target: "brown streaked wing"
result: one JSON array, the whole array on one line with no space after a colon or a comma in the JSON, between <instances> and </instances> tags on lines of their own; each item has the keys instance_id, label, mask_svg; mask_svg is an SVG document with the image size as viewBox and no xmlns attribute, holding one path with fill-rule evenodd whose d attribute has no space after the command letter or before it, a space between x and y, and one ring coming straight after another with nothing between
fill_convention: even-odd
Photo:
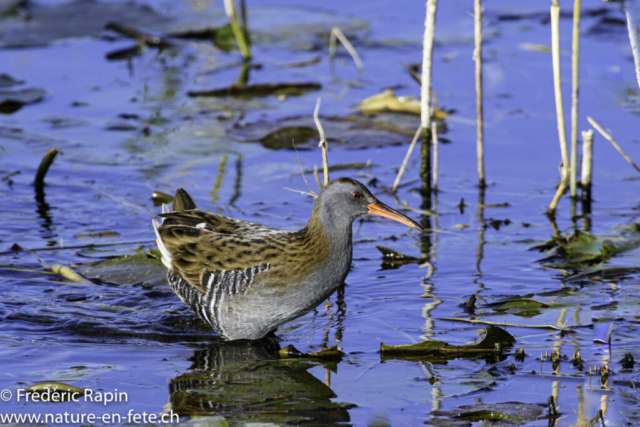
<instances>
[{"instance_id":1,"label":"brown streaked wing","mask_svg":"<svg viewBox=\"0 0 640 427\"><path fill-rule=\"evenodd\" d=\"M285 249L285 244L278 239L264 234L251 235L245 234L225 234L185 225L162 225L159 230L162 239L172 258L172 274L185 280L186 282L204 292L207 292L207 283L211 274L219 276L223 275L234 276L229 272L240 272L246 275L253 274L251 278L265 270L257 267L269 264L269 270L281 270L284 266L278 264L278 260L286 259L282 253Z\"/></svg>"},{"instance_id":2,"label":"brown streaked wing","mask_svg":"<svg viewBox=\"0 0 640 427\"><path fill-rule=\"evenodd\" d=\"M200 224L205 224L205 229L219 233L228 234L240 234L275 231L276 229L258 224L247 222L225 217L220 215L206 212L199 210L189 210L181 212L173 212L161 214L159 216L166 219L171 220L171 224L178 224L196 227Z\"/></svg>"}]
</instances>

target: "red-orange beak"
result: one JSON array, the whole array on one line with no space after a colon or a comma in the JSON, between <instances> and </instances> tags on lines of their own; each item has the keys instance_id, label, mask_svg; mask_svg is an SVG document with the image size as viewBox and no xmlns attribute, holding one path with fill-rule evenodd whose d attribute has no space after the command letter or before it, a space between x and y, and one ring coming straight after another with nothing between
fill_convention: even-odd
<instances>
[{"instance_id":1,"label":"red-orange beak","mask_svg":"<svg viewBox=\"0 0 640 427\"><path fill-rule=\"evenodd\" d=\"M375 203L368 205L369 211L368 213L388 218L416 229L421 232L425 232L421 225L416 222L403 214L393 209L381 202L377 200Z\"/></svg>"}]
</instances>

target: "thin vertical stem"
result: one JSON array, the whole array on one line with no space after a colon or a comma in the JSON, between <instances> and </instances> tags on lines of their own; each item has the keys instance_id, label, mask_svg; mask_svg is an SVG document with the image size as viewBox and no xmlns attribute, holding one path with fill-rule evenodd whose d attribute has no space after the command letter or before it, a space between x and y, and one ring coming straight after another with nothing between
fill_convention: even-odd
<instances>
[{"instance_id":1,"label":"thin vertical stem","mask_svg":"<svg viewBox=\"0 0 640 427\"><path fill-rule=\"evenodd\" d=\"M323 128L319 118L319 112L321 101L318 97L313 117L319 134L320 140L319 145L322 150L323 165L324 177L324 186L328 185L329 181L328 160L328 149Z\"/></svg>"},{"instance_id":2,"label":"thin vertical stem","mask_svg":"<svg viewBox=\"0 0 640 427\"><path fill-rule=\"evenodd\" d=\"M422 81L421 82L421 124L422 128L425 133L430 129L431 115L431 107L430 103L432 87L432 63L435 28L435 23L438 0L428 0L426 3L426 9L425 28L423 44Z\"/></svg>"},{"instance_id":3,"label":"thin vertical stem","mask_svg":"<svg viewBox=\"0 0 640 427\"><path fill-rule=\"evenodd\" d=\"M620 146L613 138L613 137L604 130L595 120L588 116L587 117L588 122L606 139L611 143L614 147L625 159L628 162L633 166L636 171L640 172L640 167L637 166L633 161Z\"/></svg>"},{"instance_id":4,"label":"thin vertical stem","mask_svg":"<svg viewBox=\"0 0 640 427\"><path fill-rule=\"evenodd\" d=\"M474 53L475 67L476 96L477 116L477 165L479 182L479 186L483 188L486 186L484 163L484 141L483 118L483 89L482 85L483 81L482 74L482 15L483 9L481 4L481 0L474 0L474 11L475 49Z\"/></svg>"},{"instance_id":5,"label":"thin vertical stem","mask_svg":"<svg viewBox=\"0 0 640 427\"><path fill-rule=\"evenodd\" d=\"M437 192L438 186L438 147L437 122L432 120L431 127L431 132L433 149L432 170L433 178L432 180L433 190Z\"/></svg>"},{"instance_id":6,"label":"thin vertical stem","mask_svg":"<svg viewBox=\"0 0 640 427\"><path fill-rule=\"evenodd\" d=\"M419 126L410 145L408 150L402 163L394 183L391 191L394 195L396 192L402 177L406 169L406 167L409 161L416 144L422 133L422 126Z\"/></svg>"},{"instance_id":7,"label":"thin vertical stem","mask_svg":"<svg viewBox=\"0 0 640 427\"><path fill-rule=\"evenodd\" d=\"M573 20L572 59L572 96L571 119L571 151L570 192L572 198L577 198L577 174L578 140L578 106L579 84L579 50L580 22L581 0L574 0Z\"/></svg>"},{"instance_id":8,"label":"thin vertical stem","mask_svg":"<svg viewBox=\"0 0 640 427\"><path fill-rule=\"evenodd\" d=\"M589 199L590 197L592 180L593 156L593 140L594 134L593 130L582 131L583 144L582 151L582 170L581 183L583 194L583 199Z\"/></svg>"},{"instance_id":9,"label":"thin vertical stem","mask_svg":"<svg viewBox=\"0 0 640 427\"><path fill-rule=\"evenodd\" d=\"M559 25L560 8L559 10L558 0L552 0L551 13L552 51L552 56L555 100L557 120L557 124L562 161L561 176L561 181L557 191L548 209L548 213L554 213L560 198L566 189L569 183L569 159L566 136L562 98L560 64Z\"/></svg>"},{"instance_id":10,"label":"thin vertical stem","mask_svg":"<svg viewBox=\"0 0 640 427\"><path fill-rule=\"evenodd\" d=\"M251 60L251 55L249 45L244 33L240 26L238 18L235 4L235 0L224 0L225 12L229 19L235 38L237 42L242 55L245 60Z\"/></svg>"},{"instance_id":11,"label":"thin vertical stem","mask_svg":"<svg viewBox=\"0 0 640 427\"><path fill-rule=\"evenodd\" d=\"M634 62L636 75L638 83L640 87L640 51L639 47L640 43L639 40L640 36L638 32L634 15L628 0L623 2L623 9L624 9L627 21L627 26Z\"/></svg>"}]
</instances>

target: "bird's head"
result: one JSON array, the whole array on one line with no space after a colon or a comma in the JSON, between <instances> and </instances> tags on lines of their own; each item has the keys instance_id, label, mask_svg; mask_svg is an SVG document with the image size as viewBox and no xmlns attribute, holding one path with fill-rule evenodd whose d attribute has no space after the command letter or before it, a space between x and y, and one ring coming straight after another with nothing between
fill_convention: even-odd
<instances>
[{"instance_id":1,"label":"bird's head","mask_svg":"<svg viewBox=\"0 0 640 427\"><path fill-rule=\"evenodd\" d=\"M403 214L379 201L361 182L348 178L338 178L333 180L323 189L318 198L314 210L325 226L346 223L350 226L356 218L366 214L372 214L388 218L423 232L425 231L419 224Z\"/></svg>"}]
</instances>

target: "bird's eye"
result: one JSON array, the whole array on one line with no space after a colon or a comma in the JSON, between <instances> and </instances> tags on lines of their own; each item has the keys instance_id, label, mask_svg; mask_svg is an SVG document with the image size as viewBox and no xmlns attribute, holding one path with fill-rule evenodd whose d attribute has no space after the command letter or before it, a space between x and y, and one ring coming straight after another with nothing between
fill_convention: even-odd
<instances>
[{"instance_id":1,"label":"bird's eye","mask_svg":"<svg viewBox=\"0 0 640 427\"><path fill-rule=\"evenodd\" d=\"M361 196L359 192L354 192L353 194L352 192L352 197L354 200L358 200Z\"/></svg>"}]
</instances>

